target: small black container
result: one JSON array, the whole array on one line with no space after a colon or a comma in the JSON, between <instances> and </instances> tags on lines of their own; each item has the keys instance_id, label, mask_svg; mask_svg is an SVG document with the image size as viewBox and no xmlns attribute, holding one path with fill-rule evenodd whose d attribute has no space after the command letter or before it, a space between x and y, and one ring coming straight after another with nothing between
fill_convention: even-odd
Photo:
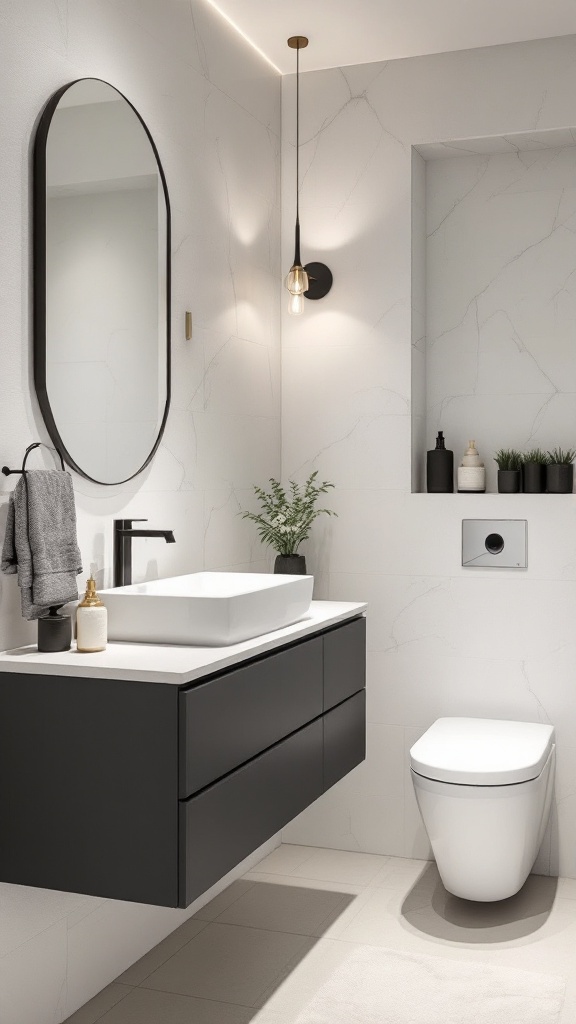
<instances>
[{"instance_id":1,"label":"small black container","mask_svg":"<svg viewBox=\"0 0 576 1024\"><path fill-rule=\"evenodd\" d=\"M303 575L307 575L305 556L297 554L287 555L278 554L275 560L274 567L274 573L277 574Z\"/></svg>"},{"instance_id":2,"label":"small black container","mask_svg":"<svg viewBox=\"0 0 576 1024\"><path fill-rule=\"evenodd\" d=\"M522 465L522 479L523 491L526 493L543 493L546 489L546 465L538 462L524 462Z\"/></svg>"},{"instance_id":3,"label":"small black container","mask_svg":"<svg viewBox=\"0 0 576 1024\"><path fill-rule=\"evenodd\" d=\"M573 482L574 468L572 464L556 464L551 464L546 467L546 482L548 493L572 493L573 489Z\"/></svg>"},{"instance_id":4,"label":"small black container","mask_svg":"<svg viewBox=\"0 0 576 1024\"><path fill-rule=\"evenodd\" d=\"M72 622L70 614L62 616L58 614L59 606L50 607L48 615L43 616L38 619L38 652L55 653L64 652L70 649L72 637Z\"/></svg>"},{"instance_id":5,"label":"small black container","mask_svg":"<svg viewBox=\"0 0 576 1024\"><path fill-rule=\"evenodd\" d=\"M520 490L520 470L504 470L498 469L498 493L518 493Z\"/></svg>"},{"instance_id":6,"label":"small black container","mask_svg":"<svg viewBox=\"0 0 576 1024\"><path fill-rule=\"evenodd\" d=\"M436 449L427 451L427 492L432 493L452 493L454 489L454 471L453 452L445 448L445 440L442 431L438 431L436 442Z\"/></svg>"}]
</instances>

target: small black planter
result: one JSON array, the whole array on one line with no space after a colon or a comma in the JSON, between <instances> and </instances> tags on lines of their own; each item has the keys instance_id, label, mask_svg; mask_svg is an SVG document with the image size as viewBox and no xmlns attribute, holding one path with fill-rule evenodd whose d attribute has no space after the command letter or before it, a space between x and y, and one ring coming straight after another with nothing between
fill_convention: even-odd
<instances>
[{"instance_id":1,"label":"small black planter","mask_svg":"<svg viewBox=\"0 0 576 1024\"><path fill-rule=\"evenodd\" d=\"M520 490L520 470L502 470L498 469L498 493L518 493Z\"/></svg>"},{"instance_id":2,"label":"small black planter","mask_svg":"<svg viewBox=\"0 0 576 1024\"><path fill-rule=\"evenodd\" d=\"M278 554L275 560L274 567L274 573L277 574L303 575L307 575L305 556L297 554L287 555Z\"/></svg>"},{"instance_id":3,"label":"small black planter","mask_svg":"<svg viewBox=\"0 0 576 1024\"><path fill-rule=\"evenodd\" d=\"M574 468L572 464L551 464L547 466L546 480L548 493L572 493L573 489L573 482Z\"/></svg>"},{"instance_id":4,"label":"small black planter","mask_svg":"<svg viewBox=\"0 0 576 1024\"><path fill-rule=\"evenodd\" d=\"M535 462L525 462L522 466L522 484L524 493L543 493L546 488L546 465Z\"/></svg>"}]
</instances>

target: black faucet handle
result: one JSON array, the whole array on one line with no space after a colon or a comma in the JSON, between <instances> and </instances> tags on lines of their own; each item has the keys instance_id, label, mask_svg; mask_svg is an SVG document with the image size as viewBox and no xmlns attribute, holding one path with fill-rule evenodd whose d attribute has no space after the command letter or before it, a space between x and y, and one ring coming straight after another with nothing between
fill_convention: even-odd
<instances>
[{"instance_id":1,"label":"black faucet handle","mask_svg":"<svg viewBox=\"0 0 576 1024\"><path fill-rule=\"evenodd\" d=\"M124 518L114 520L114 525L115 529L120 530L127 530L131 529L133 523L140 522L145 522L149 521L145 518Z\"/></svg>"}]
</instances>

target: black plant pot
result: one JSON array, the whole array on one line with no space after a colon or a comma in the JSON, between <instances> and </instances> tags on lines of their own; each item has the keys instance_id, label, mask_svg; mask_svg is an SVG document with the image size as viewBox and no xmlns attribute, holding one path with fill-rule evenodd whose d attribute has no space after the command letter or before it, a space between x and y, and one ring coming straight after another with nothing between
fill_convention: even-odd
<instances>
[{"instance_id":1,"label":"black plant pot","mask_svg":"<svg viewBox=\"0 0 576 1024\"><path fill-rule=\"evenodd\" d=\"M518 493L520 490L520 470L498 470L498 493Z\"/></svg>"},{"instance_id":2,"label":"black plant pot","mask_svg":"<svg viewBox=\"0 0 576 1024\"><path fill-rule=\"evenodd\" d=\"M574 468L572 464L552 464L547 466L546 480L547 486L548 493L572 493L573 489L573 480Z\"/></svg>"},{"instance_id":3,"label":"black plant pot","mask_svg":"<svg viewBox=\"0 0 576 1024\"><path fill-rule=\"evenodd\" d=\"M274 573L277 574L303 575L307 575L305 556L297 554L287 555L278 554L275 560L274 567Z\"/></svg>"},{"instance_id":4,"label":"black plant pot","mask_svg":"<svg viewBox=\"0 0 576 1024\"><path fill-rule=\"evenodd\" d=\"M525 462L522 466L522 484L524 493L543 493L546 488L546 466L540 463L534 462Z\"/></svg>"}]
</instances>

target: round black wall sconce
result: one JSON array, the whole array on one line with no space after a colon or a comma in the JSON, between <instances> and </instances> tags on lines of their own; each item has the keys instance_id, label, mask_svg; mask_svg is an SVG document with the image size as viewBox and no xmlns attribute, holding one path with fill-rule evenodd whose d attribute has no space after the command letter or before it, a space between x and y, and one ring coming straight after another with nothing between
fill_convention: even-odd
<instances>
[{"instance_id":1,"label":"round black wall sconce","mask_svg":"<svg viewBox=\"0 0 576 1024\"><path fill-rule=\"evenodd\" d=\"M304 293L305 297L309 299L321 299L330 291L333 281L333 276L331 271L325 264L318 262L309 262L304 268L308 276L308 288Z\"/></svg>"}]
</instances>

